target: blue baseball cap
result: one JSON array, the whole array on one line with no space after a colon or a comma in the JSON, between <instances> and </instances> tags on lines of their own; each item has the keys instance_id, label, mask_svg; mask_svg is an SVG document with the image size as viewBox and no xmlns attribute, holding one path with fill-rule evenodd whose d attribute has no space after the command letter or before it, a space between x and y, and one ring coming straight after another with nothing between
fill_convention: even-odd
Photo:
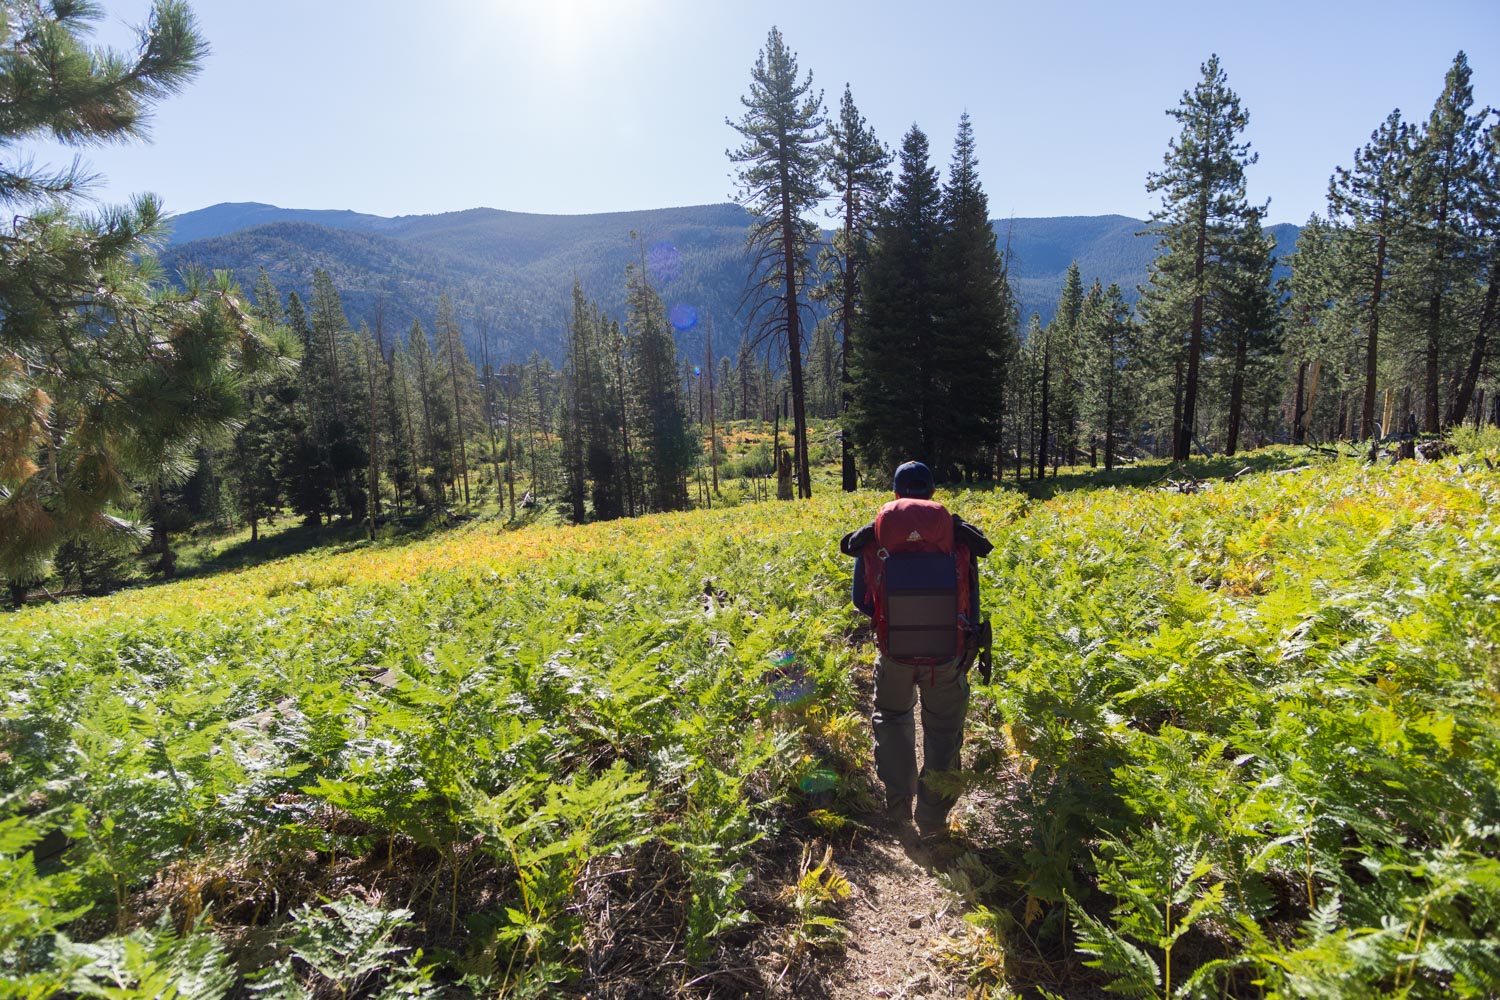
<instances>
[{"instance_id":1,"label":"blue baseball cap","mask_svg":"<svg viewBox=\"0 0 1500 1000\"><path fill-rule=\"evenodd\" d=\"M934 481L930 469L921 462L912 461L903 464L897 468L894 477L894 491L897 497L923 499L930 498L934 490Z\"/></svg>"}]
</instances>

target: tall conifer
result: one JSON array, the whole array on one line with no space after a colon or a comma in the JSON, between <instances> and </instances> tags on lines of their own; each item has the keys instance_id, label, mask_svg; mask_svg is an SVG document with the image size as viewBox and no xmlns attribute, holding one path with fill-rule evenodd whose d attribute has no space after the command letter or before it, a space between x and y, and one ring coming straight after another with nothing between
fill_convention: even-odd
<instances>
[{"instance_id":1,"label":"tall conifer","mask_svg":"<svg viewBox=\"0 0 1500 1000\"><path fill-rule=\"evenodd\" d=\"M838 409L841 414L848 412L852 390L851 357L854 342L851 331L859 305L863 269L868 261L873 227L891 186L889 169L893 156L887 147L880 142L859 112L846 83L838 117L830 123L826 178L839 202L834 212L841 222L825 258L837 274L837 291L832 297L832 316L841 342ZM844 491L857 490L858 478L854 452L847 432L841 440L841 478Z\"/></svg>"},{"instance_id":2,"label":"tall conifer","mask_svg":"<svg viewBox=\"0 0 1500 1000\"><path fill-rule=\"evenodd\" d=\"M1006 271L988 215L988 201L979 179L975 136L966 112L960 118L952 159L941 202L942 230L933 252L939 281L932 359L938 371L938 390L950 403L933 411L936 461L952 475L960 468L969 476L992 476L1004 409L1005 364L1009 354L1006 338L1013 336L1008 308L1010 300Z\"/></svg>"},{"instance_id":3,"label":"tall conifer","mask_svg":"<svg viewBox=\"0 0 1500 1000\"><path fill-rule=\"evenodd\" d=\"M1091 290L1079 321L1080 339L1085 348L1083 354L1084 412L1095 438L1103 447L1103 464L1106 471L1114 468L1121 443L1128 437L1133 407L1137 363L1135 333L1130 310L1117 283L1101 291L1097 280Z\"/></svg>"},{"instance_id":4,"label":"tall conifer","mask_svg":"<svg viewBox=\"0 0 1500 1000\"><path fill-rule=\"evenodd\" d=\"M941 230L941 193L936 172L930 163L928 137L914 124L902 142L899 171L889 202L881 214L865 285L865 307L855 318L854 385L847 424L867 465L885 469L912 458L934 464L939 459L935 409L952 404L938 396L939 380L933 366L940 285L933 256Z\"/></svg>"},{"instance_id":5,"label":"tall conifer","mask_svg":"<svg viewBox=\"0 0 1500 1000\"><path fill-rule=\"evenodd\" d=\"M1464 419L1474 401L1477 387L1494 346L1494 338L1500 330L1500 122L1488 127L1481 144L1481 162L1475 192L1475 225L1476 253L1482 273L1483 289L1480 306L1470 320L1469 348L1447 416L1447 423L1451 425Z\"/></svg>"},{"instance_id":6,"label":"tall conifer","mask_svg":"<svg viewBox=\"0 0 1500 1000\"><path fill-rule=\"evenodd\" d=\"M1409 177L1412 136L1410 127L1402 122L1399 110L1393 110L1364 147L1356 151L1350 169L1336 168L1329 187L1329 216L1341 224L1340 245L1351 258L1352 266L1344 269L1346 276L1344 295L1365 305L1359 321L1364 333L1364 377L1360 437L1367 438L1375 433L1375 408L1381 323L1386 311L1385 289L1392 262L1406 228L1404 195Z\"/></svg>"},{"instance_id":7,"label":"tall conifer","mask_svg":"<svg viewBox=\"0 0 1500 1000\"><path fill-rule=\"evenodd\" d=\"M1179 135L1170 141L1162 169L1148 175L1147 191L1162 194L1162 207L1151 215L1152 231L1158 238L1158 255L1152 265L1151 281L1159 296L1182 304L1187 315L1187 339L1180 408L1172 452L1178 461L1189 458L1197 414L1200 373L1209 333L1208 301L1215 274L1229 266L1226 259L1248 211L1244 169L1258 158L1240 138L1250 119L1231 88L1215 54L1202 67L1202 78L1191 91L1185 91L1178 106L1166 112L1182 126ZM1177 310L1161 310L1158 318L1173 315Z\"/></svg>"},{"instance_id":8,"label":"tall conifer","mask_svg":"<svg viewBox=\"0 0 1500 1000\"><path fill-rule=\"evenodd\" d=\"M1223 298L1220 320L1225 359L1228 370L1228 410L1226 424L1225 453L1232 456L1238 448L1246 401L1248 381L1271 365L1279 354L1282 330L1282 294L1285 290L1274 278L1274 239L1263 233L1257 213L1251 213L1234 249L1234 258L1219 293Z\"/></svg>"},{"instance_id":9,"label":"tall conifer","mask_svg":"<svg viewBox=\"0 0 1500 1000\"><path fill-rule=\"evenodd\" d=\"M661 299L649 282L642 248L640 267L632 266L627 274L631 332L629 361L635 442L644 468L642 500L647 509L660 511L681 510L687 505L686 480L693 452L686 411L681 393L676 363L677 352Z\"/></svg>"},{"instance_id":10,"label":"tall conifer","mask_svg":"<svg viewBox=\"0 0 1500 1000\"><path fill-rule=\"evenodd\" d=\"M800 496L812 496L807 450L806 408L802 358L804 321L803 285L809 245L818 237L815 228L802 217L822 200L823 126L822 92L813 93L811 72L799 82L796 56L787 48L779 31L773 27L752 71L749 95L740 99L746 111L740 121L725 120L745 139L744 146L727 154L739 166L740 202L755 215L748 240L757 253L757 285L752 289L754 321L764 335L784 338L791 380L794 427L794 450Z\"/></svg>"},{"instance_id":11,"label":"tall conifer","mask_svg":"<svg viewBox=\"0 0 1500 1000\"><path fill-rule=\"evenodd\" d=\"M1479 135L1485 116L1469 114L1473 100L1470 68L1465 53L1459 52L1446 76L1443 90L1416 140L1411 180L1413 240L1410 263L1418 270L1413 277L1420 299L1421 353L1423 361L1423 430L1433 434L1441 429L1440 394L1443 368L1458 345L1454 300L1479 278L1476 239L1472 222L1479 179Z\"/></svg>"}]
</instances>

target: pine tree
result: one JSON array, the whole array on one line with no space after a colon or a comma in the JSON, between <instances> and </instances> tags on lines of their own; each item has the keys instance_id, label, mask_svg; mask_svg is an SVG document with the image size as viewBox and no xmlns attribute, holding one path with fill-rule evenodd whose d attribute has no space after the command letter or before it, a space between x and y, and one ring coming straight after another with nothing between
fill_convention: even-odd
<instances>
[{"instance_id":1,"label":"pine tree","mask_svg":"<svg viewBox=\"0 0 1500 1000\"><path fill-rule=\"evenodd\" d=\"M636 512L636 479L632 458L628 397L629 383L626 365L628 351L625 333L618 321L610 320L607 345L612 364L610 380L610 406L609 421L617 428L620 444L619 463L624 479L624 503L623 512L625 516L634 516Z\"/></svg>"},{"instance_id":2,"label":"pine tree","mask_svg":"<svg viewBox=\"0 0 1500 1000\"><path fill-rule=\"evenodd\" d=\"M1128 440L1137 365L1135 335L1130 308L1117 284L1101 289L1096 279L1082 308L1078 325L1079 339L1082 346L1083 417L1088 423L1095 438L1102 438L1104 468L1109 471L1114 468L1121 443Z\"/></svg>"},{"instance_id":3,"label":"pine tree","mask_svg":"<svg viewBox=\"0 0 1500 1000\"><path fill-rule=\"evenodd\" d=\"M718 392L718 405L717 410L723 421L733 420L740 407L740 378L730 357L726 355L719 358L716 385Z\"/></svg>"},{"instance_id":4,"label":"pine tree","mask_svg":"<svg viewBox=\"0 0 1500 1000\"><path fill-rule=\"evenodd\" d=\"M1432 434L1441 429L1440 382L1444 364L1457 342L1453 301L1476 280L1477 247L1472 222L1479 181L1479 134L1488 110L1481 115L1469 115L1473 100L1470 68L1465 53L1459 52L1446 76L1444 89L1415 142L1411 183L1411 223L1414 228L1410 262L1418 272L1411 279L1418 288L1423 339L1423 430Z\"/></svg>"},{"instance_id":5,"label":"pine tree","mask_svg":"<svg viewBox=\"0 0 1500 1000\"><path fill-rule=\"evenodd\" d=\"M1303 444L1313 424L1317 386L1326 367L1331 373L1343 349L1341 323L1335 320L1334 313L1340 302L1340 270L1336 256L1335 229L1315 213L1301 229L1294 254L1288 259L1291 266L1289 316L1285 334L1285 353L1296 374L1289 379L1293 393L1288 407L1292 444Z\"/></svg>"},{"instance_id":6,"label":"pine tree","mask_svg":"<svg viewBox=\"0 0 1500 1000\"><path fill-rule=\"evenodd\" d=\"M694 451L676 369L676 350L663 305L646 275L643 246L640 267L630 267L627 280L631 330L629 368L634 434L643 468L642 499L646 509L658 511L680 510L687 506L686 481Z\"/></svg>"},{"instance_id":7,"label":"pine tree","mask_svg":"<svg viewBox=\"0 0 1500 1000\"><path fill-rule=\"evenodd\" d=\"M1085 359L1085 352L1080 325L1086 295L1077 263L1073 260L1065 274L1057 307L1047 333L1047 365L1049 377L1048 393L1050 404L1048 419L1054 438L1052 461L1055 476L1057 467L1062 464L1074 465L1078 463L1078 432L1080 400Z\"/></svg>"},{"instance_id":8,"label":"pine tree","mask_svg":"<svg viewBox=\"0 0 1500 1000\"><path fill-rule=\"evenodd\" d=\"M318 347L300 297L293 291L288 296L286 307L287 325L300 346L301 360L293 393L292 436L290 446L282 455L282 478L286 485L288 506L308 524L317 526L335 510L335 477L329 457L323 400L330 391L326 363L327 354Z\"/></svg>"},{"instance_id":9,"label":"pine tree","mask_svg":"<svg viewBox=\"0 0 1500 1000\"><path fill-rule=\"evenodd\" d=\"M947 403L933 411L937 463L950 479L960 467L968 477L993 475L994 456L999 446L1004 408L1005 362L1009 352L1006 341L1011 332L1008 310L1010 299L1005 268L988 215L988 201L978 176L978 160L971 121L966 113L961 115L948 177L941 200L941 231L933 252L938 278L932 363L937 370L936 387Z\"/></svg>"},{"instance_id":10,"label":"pine tree","mask_svg":"<svg viewBox=\"0 0 1500 1000\"><path fill-rule=\"evenodd\" d=\"M1412 137L1410 127L1401 121L1399 110L1394 110L1373 134L1369 143L1355 153L1351 169L1337 168L1331 179L1328 198L1330 219L1342 224L1339 240L1342 251L1351 258L1351 265L1342 269L1347 276L1343 295L1364 304L1364 315L1359 318L1365 332L1363 397L1360 430L1361 439L1375 435L1375 407L1381 322L1386 309L1385 284L1406 225L1403 198L1409 177Z\"/></svg>"},{"instance_id":11,"label":"pine tree","mask_svg":"<svg viewBox=\"0 0 1500 1000\"><path fill-rule=\"evenodd\" d=\"M830 122L826 180L839 199L836 212L841 224L824 259L836 273L837 283L831 316L842 344L839 369L839 413L847 413L851 401L852 382L850 358L853 346L851 331L860 303L862 272L868 262L873 227L890 189L892 153L878 139L856 107L847 83L837 120ZM850 445L848 433L841 442L842 488L849 492L859 488L854 449Z\"/></svg>"},{"instance_id":12,"label":"pine tree","mask_svg":"<svg viewBox=\"0 0 1500 1000\"><path fill-rule=\"evenodd\" d=\"M463 347L461 333L449 296L446 292L440 296L435 327L435 336L443 355L443 363L446 370L444 379L451 394L453 426L450 431L450 459L462 484L464 505L468 506L471 502L468 469L467 442L467 428L472 425L473 391L477 378L472 363Z\"/></svg>"},{"instance_id":13,"label":"pine tree","mask_svg":"<svg viewBox=\"0 0 1500 1000\"><path fill-rule=\"evenodd\" d=\"M1021 480L1023 464L1028 467L1031 478L1038 478L1045 463L1041 438L1045 431L1044 387L1043 376L1045 369L1046 333L1041 323L1039 314L1033 312L1028 321L1027 331L1019 348L1017 369L1012 380L1013 386L1012 397L1022 409L1024 420L1015 421L1016 443L1015 459L1017 480Z\"/></svg>"},{"instance_id":14,"label":"pine tree","mask_svg":"<svg viewBox=\"0 0 1500 1000\"><path fill-rule=\"evenodd\" d=\"M291 408L296 396L293 370L283 364L268 376L264 382L247 384L243 419L235 434L230 454L235 496L240 514L251 527L251 542L258 541L260 522L273 523L285 499L281 455L292 443ZM261 267L252 294L251 315L265 337L290 340L290 335L284 326L280 296L265 270ZM289 342L285 354L295 353Z\"/></svg>"},{"instance_id":15,"label":"pine tree","mask_svg":"<svg viewBox=\"0 0 1500 1000\"><path fill-rule=\"evenodd\" d=\"M1152 231L1158 238L1158 255L1152 265L1150 280L1159 299L1184 307L1188 315L1188 335L1179 411L1172 454L1179 461L1189 458L1196 421L1200 374L1210 326L1206 308L1216 273L1227 267L1233 244L1249 210L1246 200L1244 169L1258 159L1239 138L1250 118L1229 86L1215 54L1202 67L1202 78L1192 91L1184 92L1178 107L1166 112L1182 126L1179 136L1170 141L1162 170L1149 174L1147 191L1162 194L1162 208L1151 215ZM1177 310L1161 309L1155 314L1159 320L1171 315Z\"/></svg>"},{"instance_id":16,"label":"pine tree","mask_svg":"<svg viewBox=\"0 0 1500 1000\"><path fill-rule=\"evenodd\" d=\"M446 486L454 481L449 420L451 411L445 397L442 377L420 321L414 319L406 341L409 363L414 378L412 385L421 416L420 425L421 465L428 470L429 504L442 505Z\"/></svg>"},{"instance_id":17,"label":"pine tree","mask_svg":"<svg viewBox=\"0 0 1500 1000\"><path fill-rule=\"evenodd\" d=\"M1233 251L1232 266L1226 269L1223 287L1217 290L1224 300L1220 310L1221 336L1227 351L1229 389L1225 453L1234 456L1238 447L1248 380L1274 362L1279 353L1282 329L1282 288L1274 278L1274 239L1263 233L1258 212L1252 211Z\"/></svg>"},{"instance_id":18,"label":"pine tree","mask_svg":"<svg viewBox=\"0 0 1500 1000\"><path fill-rule=\"evenodd\" d=\"M374 541L381 508L380 468L382 455L385 449L381 441L381 401L380 382L377 374L382 366L380 362L374 335L366 323L362 322L356 338L359 350L356 355L360 375L358 388L363 399L361 405L365 418L365 447L367 464L365 472L365 486L366 502L364 514L368 540Z\"/></svg>"},{"instance_id":19,"label":"pine tree","mask_svg":"<svg viewBox=\"0 0 1500 1000\"><path fill-rule=\"evenodd\" d=\"M742 337L737 356L736 365L740 386L740 420L749 420L752 412L758 412L760 408L758 366L753 347L748 338Z\"/></svg>"},{"instance_id":20,"label":"pine tree","mask_svg":"<svg viewBox=\"0 0 1500 1000\"><path fill-rule=\"evenodd\" d=\"M936 171L930 166L927 136L914 124L903 139L899 172L890 201L881 215L865 284L865 308L856 316L852 397L846 426L867 465L890 469L903 460L917 459L934 466L938 458L936 408L951 405L938 396L939 382L933 364L936 332L933 319L939 308L940 285L933 256L941 230L941 195Z\"/></svg>"},{"instance_id":21,"label":"pine tree","mask_svg":"<svg viewBox=\"0 0 1500 1000\"><path fill-rule=\"evenodd\" d=\"M242 383L275 348L261 342L232 285L191 276L182 292L168 292L150 251L164 228L160 204L149 196L84 217L71 211L88 174L81 162L59 171L33 165L21 144L51 139L73 147L139 139L153 104L181 89L195 74L206 49L187 4L164 0L154 6L133 53L93 48L85 40L101 11L87 4L7 4L0 19L0 92L4 93L0 140L10 154L0 176L0 197L11 209L0 232L0 477L0 570L16 602L45 574L53 551L70 539L94 545L132 546L140 535L126 515L133 504L132 477L159 484L190 474L199 443L221 436L243 407Z\"/></svg>"},{"instance_id":22,"label":"pine tree","mask_svg":"<svg viewBox=\"0 0 1500 1000\"><path fill-rule=\"evenodd\" d=\"M1476 390L1494 344L1494 338L1500 322L1500 122L1488 127L1481 144L1481 161L1475 193L1475 220L1476 256L1483 274L1483 291L1480 305L1471 321L1473 332L1469 339L1469 350L1445 421L1450 426L1462 420L1474 403Z\"/></svg>"},{"instance_id":23,"label":"pine tree","mask_svg":"<svg viewBox=\"0 0 1500 1000\"><path fill-rule=\"evenodd\" d=\"M824 320L815 326L807 366L809 406L814 415L824 419L837 416L839 409L841 373L841 357L832 320Z\"/></svg>"},{"instance_id":24,"label":"pine tree","mask_svg":"<svg viewBox=\"0 0 1500 1000\"><path fill-rule=\"evenodd\" d=\"M409 380L404 357L393 347L388 348L385 335L384 310L383 306L377 308L374 333L377 355L383 366L382 376L384 383L382 419L387 442L387 474L392 484L398 517L402 513L404 500L410 496L414 503L417 486L416 443L410 398Z\"/></svg>"},{"instance_id":25,"label":"pine tree","mask_svg":"<svg viewBox=\"0 0 1500 1000\"><path fill-rule=\"evenodd\" d=\"M744 146L727 154L739 166L740 201L755 217L748 240L757 253L754 318L762 335L785 340L791 382L794 423L794 449L799 496L811 497L802 358L803 343L802 286L807 268L807 248L818 237L814 228L802 217L824 197L821 174L823 133L822 93L813 94L811 73L799 83L797 60L773 26L753 68L749 95L740 99L746 111L739 122L725 121L745 138Z\"/></svg>"},{"instance_id":26,"label":"pine tree","mask_svg":"<svg viewBox=\"0 0 1500 1000\"><path fill-rule=\"evenodd\" d=\"M503 481L500 466L500 454L497 438L497 414L499 410L499 400L498 378L490 357L490 324L487 314L481 312L477 318L481 348L482 371L481 376L481 413L485 426L493 477L499 504L503 506L504 500L502 495Z\"/></svg>"},{"instance_id":27,"label":"pine tree","mask_svg":"<svg viewBox=\"0 0 1500 1000\"><path fill-rule=\"evenodd\" d=\"M357 381L359 364L340 296L328 272L315 268L308 321L311 339L304 354L304 366L309 362L308 350L317 358L316 365L327 365L318 374L316 384L308 382L308 404L318 407L326 457L333 479L340 513L347 517L363 517L366 509L366 489L360 482L369 465L366 442L368 416Z\"/></svg>"},{"instance_id":28,"label":"pine tree","mask_svg":"<svg viewBox=\"0 0 1500 1000\"><path fill-rule=\"evenodd\" d=\"M611 355L610 328L599 306L586 300L580 284L575 278L565 381L570 416L564 448L570 495L575 521L585 518L585 496L592 500L595 519L613 519L625 514L626 497L618 407L613 403L619 392L611 386L606 365Z\"/></svg>"}]
</instances>

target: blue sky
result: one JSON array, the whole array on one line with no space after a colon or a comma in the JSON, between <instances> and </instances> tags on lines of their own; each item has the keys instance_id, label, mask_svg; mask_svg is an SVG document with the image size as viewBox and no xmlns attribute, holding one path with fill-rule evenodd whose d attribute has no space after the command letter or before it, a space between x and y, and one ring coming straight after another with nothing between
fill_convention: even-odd
<instances>
[{"instance_id":1,"label":"blue sky","mask_svg":"<svg viewBox=\"0 0 1500 1000\"><path fill-rule=\"evenodd\" d=\"M1328 178L1394 106L1411 118L1426 118L1456 51L1465 49L1474 72L1476 105L1500 104L1500 1L1405 2L1115 3L959 3L874 0L744 4L705 0L430 0L417 4L370 0L195 0L194 9L213 50L196 82L158 108L151 145L87 150L84 158L104 179L93 193L105 202L152 190L176 213L234 200L401 216L486 207L529 212L574 214L720 202L734 191L725 152L738 138L723 119L738 116L752 65L774 23L835 110L845 83L879 136L894 148L914 122L927 131L938 166L946 166L957 120L967 110L973 121L992 216L1146 215L1156 204L1143 185L1175 129L1165 112L1198 77L1201 62L1215 51L1251 117L1247 135L1261 159L1248 173L1251 199L1271 198L1271 222L1299 222L1322 207ZM146 1L111 2L97 40L121 45L150 8ZM34 146L37 160L59 159L48 147Z\"/></svg>"}]
</instances>

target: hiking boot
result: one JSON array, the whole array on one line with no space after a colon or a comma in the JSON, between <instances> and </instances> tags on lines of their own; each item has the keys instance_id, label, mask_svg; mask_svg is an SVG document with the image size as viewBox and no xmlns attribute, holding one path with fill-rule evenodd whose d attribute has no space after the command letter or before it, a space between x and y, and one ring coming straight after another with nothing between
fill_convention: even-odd
<instances>
[{"instance_id":1,"label":"hiking boot","mask_svg":"<svg viewBox=\"0 0 1500 1000\"><path fill-rule=\"evenodd\" d=\"M935 819L924 815L919 812L915 818L915 825L920 837L925 841L945 839L949 833L949 825L946 817Z\"/></svg>"},{"instance_id":2,"label":"hiking boot","mask_svg":"<svg viewBox=\"0 0 1500 1000\"><path fill-rule=\"evenodd\" d=\"M887 796L885 812L885 818L888 824L898 829L910 827L912 823L913 797L909 796Z\"/></svg>"}]
</instances>

